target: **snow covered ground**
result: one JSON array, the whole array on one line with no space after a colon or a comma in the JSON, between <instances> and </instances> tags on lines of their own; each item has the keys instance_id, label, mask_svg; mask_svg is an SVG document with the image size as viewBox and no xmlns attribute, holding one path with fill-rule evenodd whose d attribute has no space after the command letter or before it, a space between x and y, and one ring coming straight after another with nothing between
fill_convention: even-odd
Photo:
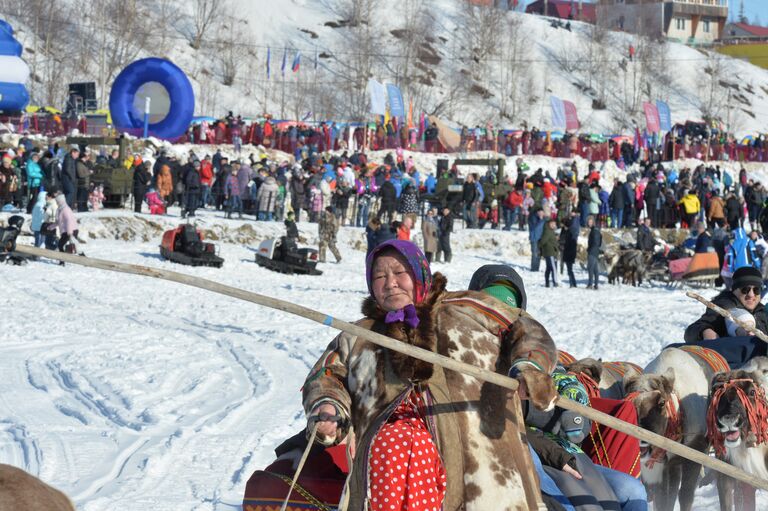
<instances>
[{"instance_id":1,"label":"snow covered ground","mask_svg":"<svg viewBox=\"0 0 768 511\"><path fill-rule=\"evenodd\" d=\"M273 447L305 425L299 390L309 369L336 332L320 325L204 291L157 280L41 261L20 267L1 265L3 323L0 345L0 460L23 468L70 494L80 510L239 510L247 477L273 460ZM702 313L702 307L677 290L645 285L641 288L602 286L600 291L585 290L586 272L577 271L580 289L543 288L543 273L533 274L520 250L526 246L526 233L463 232L455 234L456 253L452 264L435 264L433 269L447 274L450 289L464 289L476 267L489 263L511 263L524 277L529 295L529 311L547 327L559 346L578 357L593 356L646 364L668 343L681 341L685 326ZM129 212L109 212L84 221L83 228L96 237L80 247L90 256L184 272L305 305L349 321L360 317L358 306L365 294L362 230L344 227L340 235L341 264L324 264L322 277L288 276L266 270L253 263L255 242L247 241L279 233L281 225L220 219L221 214L203 213L199 222L233 241L235 232L255 232L252 238L219 244L226 263L222 269L184 267L161 260L158 253L159 229L176 223L176 219L163 219L154 227L139 228L117 240L100 226L132 223ZM695 510L718 509L714 485L698 491ZM316 225L301 223L300 234L310 242L316 241ZM759 507L768 506L768 495L759 495Z\"/></svg>"}]
</instances>

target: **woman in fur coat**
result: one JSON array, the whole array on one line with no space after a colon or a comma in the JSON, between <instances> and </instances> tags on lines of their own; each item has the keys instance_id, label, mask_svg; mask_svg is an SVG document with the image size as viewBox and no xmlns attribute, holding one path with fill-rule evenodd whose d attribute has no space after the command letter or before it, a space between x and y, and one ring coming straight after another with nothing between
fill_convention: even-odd
<instances>
[{"instance_id":1,"label":"woman in fur coat","mask_svg":"<svg viewBox=\"0 0 768 511\"><path fill-rule=\"evenodd\" d=\"M308 377L303 388L304 406L309 422L308 432L317 423L318 441L329 446L347 441L353 461L342 509L380 511L530 510L538 508L540 497L527 447L524 443L524 426L514 419L520 416L518 394L398 353L394 353L344 332L333 340ZM551 407L556 395L550 376L557 358L554 342L543 327L520 309L512 309L489 295L472 291L446 292L446 278L438 273L433 276L423 253L411 242L392 240L377 246L366 258L366 273L369 295L362 304L364 318L356 324L400 341L490 370L515 376L521 383L519 395L543 410Z\"/></svg>"}]
</instances>

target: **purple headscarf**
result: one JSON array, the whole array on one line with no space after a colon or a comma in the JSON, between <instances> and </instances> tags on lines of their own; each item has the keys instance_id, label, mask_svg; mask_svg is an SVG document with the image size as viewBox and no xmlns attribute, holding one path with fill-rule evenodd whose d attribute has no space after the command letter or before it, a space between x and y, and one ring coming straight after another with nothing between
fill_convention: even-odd
<instances>
[{"instance_id":1,"label":"purple headscarf","mask_svg":"<svg viewBox=\"0 0 768 511\"><path fill-rule=\"evenodd\" d=\"M373 296L372 283L372 270L375 259L384 251L388 249L393 249L403 256L406 260L414 280L416 290L415 297L415 304L421 303L430 291L432 283L432 274L427 259L417 245L409 241L401 240L389 240L375 247L366 258L366 279L369 293Z\"/></svg>"}]
</instances>

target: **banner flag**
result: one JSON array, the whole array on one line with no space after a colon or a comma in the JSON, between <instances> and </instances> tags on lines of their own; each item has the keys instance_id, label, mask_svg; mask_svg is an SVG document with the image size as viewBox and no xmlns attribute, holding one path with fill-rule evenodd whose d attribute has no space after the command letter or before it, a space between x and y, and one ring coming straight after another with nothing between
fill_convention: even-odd
<instances>
[{"instance_id":1,"label":"banner flag","mask_svg":"<svg viewBox=\"0 0 768 511\"><path fill-rule=\"evenodd\" d=\"M401 92L397 86L393 84L387 84L386 87L389 99L390 111L392 117L403 118L405 117L405 108Z\"/></svg>"},{"instance_id":2,"label":"banner flag","mask_svg":"<svg viewBox=\"0 0 768 511\"><path fill-rule=\"evenodd\" d=\"M656 106L652 103L648 102L643 102L643 108L645 113L646 121L647 131L651 133L657 133L660 129L660 118L658 110Z\"/></svg>"},{"instance_id":3,"label":"banner flag","mask_svg":"<svg viewBox=\"0 0 768 511\"><path fill-rule=\"evenodd\" d=\"M562 100L555 96L551 96L550 100L551 104L552 112L552 124L553 128L566 129L566 116L564 104Z\"/></svg>"},{"instance_id":4,"label":"banner flag","mask_svg":"<svg viewBox=\"0 0 768 511\"><path fill-rule=\"evenodd\" d=\"M386 111L386 89L384 85L373 79L369 79L368 86L370 97L370 112L377 115L385 115Z\"/></svg>"},{"instance_id":5,"label":"banner flag","mask_svg":"<svg viewBox=\"0 0 768 511\"><path fill-rule=\"evenodd\" d=\"M669 106L666 102L662 101L656 101L656 105L660 122L660 130L667 132L671 131L672 126L671 117L671 111Z\"/></svg>"},{"instance_id":6,"label":"banner flag","mask_svg":"<svg viewBox=\"0 0 768 511\"><path fill-rule=\"evenodd\" d=\"M294 58L292 65L292 72L295 72L294 73L298 71L300 67L300 61L301 55L299 51L297 51Z\"/></svg>"},{"instance_id":7,"label":"banner flag","mask_svg":"<svg viewBox=\"0 0 768 511\"><path fill-rule=\"evenodd\" d=\"M269 46L268 48L266 60L266 73L267 79L270 79L270 65L271 53L271 49Z\"/></svg>"},{"instance_id":8,"label":"banner flag","mask_svg":"<svg viewBox=\"0 0 768 511\"><path fill-rule=\"evenodd\" d=\"M288 50L285 47L284 51L281 68L281 72L283 77L285 76L285 71L287 55Z\"/></svg>"},{"instance_id":9,"label":"banner flag","mask_svg":"<svg viewBox=\"0 0 768 511\"><path fill-rule=\"evenodd\" d=\"M578 117L577 110L575 106L572 102L568 101L563 101L565 113L566 126L566 130L571 131L577 131L580 127L580 123Z\"/></svg>"}]
</instances>

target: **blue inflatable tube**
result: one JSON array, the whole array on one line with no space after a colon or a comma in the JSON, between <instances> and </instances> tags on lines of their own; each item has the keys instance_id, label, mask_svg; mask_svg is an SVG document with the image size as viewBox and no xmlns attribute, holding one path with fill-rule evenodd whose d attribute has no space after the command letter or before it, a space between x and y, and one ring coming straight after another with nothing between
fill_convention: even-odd
<instances>
[{"instance_id":1,"label":"blue inflatable tube","mask_svg":"<svg viewBox=\"0 0 768 511\"><path fill-rule=\"evenodd\" d=\"M4 112L14 112L23 110L25 106L29 103L29 94L24 84L0 82L0 109Z\"/></svg>"},{"instance_id":2,"label":"blue inflatable tube","mask_svg":"<svg viewBox=\"0 0 768 511\"><path fill-rule=\"evenodd\" d=\"M0 55L20 57L22 53L22 45L18 41L11 39L0 39Z\"/></svg>"},{"instance_id":3,"label":"blue inflatable tube","mask_svg":"<svg viewBox=\"0 0 768 511\"><path fill-rule=\"evenodd\" d=\"M115 79L111 92L109 105L113 124L119 129L139 134L144 127L144 117L143 104L136 105L136 95L144 85L156 83L162 85L168 95L169 107L162 120L149 124L149 132L154 136L166 139L177 138L185 133L192 119L194 111L194 93L190 81L179 67L167 60L158 58L148 58L134 62L125 68Z\"/></svg>"},{"instance_id":4,"label":"blue inflatable tube","mask_svg":"<svg viewBox=\"0 0 768 511\"><path fill-rule=\"evenodd\" d=\"M22 52L22 45L14 38L12 27L5 20L0 20L0 55L21 56Z\"/></svg>"}]
</instances>

